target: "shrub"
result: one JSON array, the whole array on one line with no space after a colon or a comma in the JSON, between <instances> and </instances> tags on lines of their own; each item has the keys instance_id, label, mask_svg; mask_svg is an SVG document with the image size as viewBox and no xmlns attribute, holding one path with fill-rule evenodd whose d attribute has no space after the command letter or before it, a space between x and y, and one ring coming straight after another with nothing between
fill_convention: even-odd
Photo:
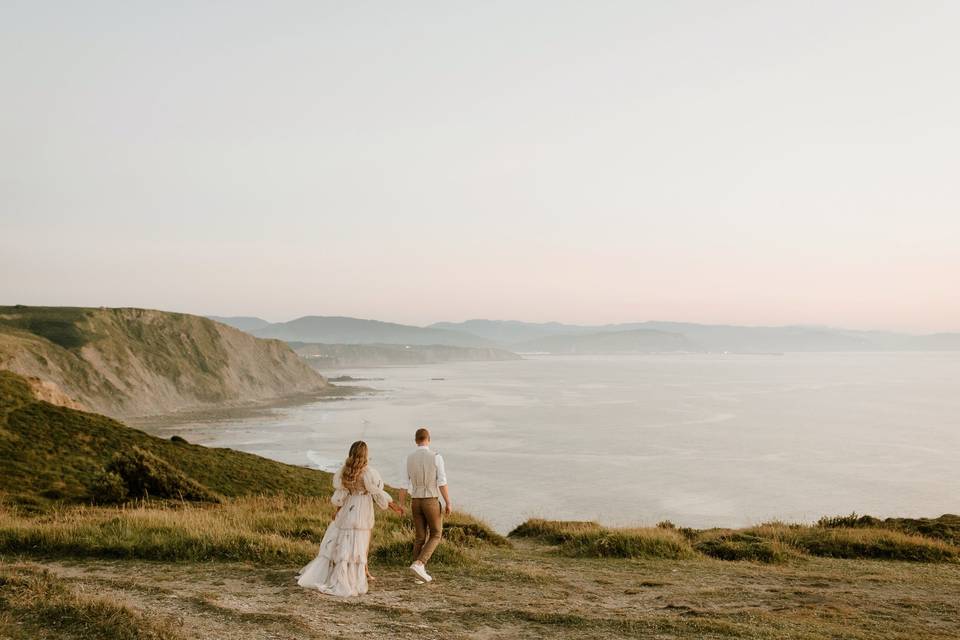
<instances>
[{"instance_id":1,"label":"shrub","mask_svg":"<svg viewBox=\"0 0 960 640\"><path fill-rule=\"evenodd\" d=\"M790 555L785 545L779 541L763 538L758 535L733 531L709 534L694 544L695 550L714 558L731 561L739 561L743 560L773 563L785 561Z\"/></svg>"},{"instance_id":2,"label":"shrub","mask_svg":"<svg viewBox=\"0 0 960 640\"><path fill-rule=\"evenodd\" d=\"M867 515L860 516L854 512L849 515L845 516L823 517L818 520L817 526L824 528L839 528L841 527L848 528L874 527L883 523L878 519Z\"/></svg>"},{"instance_id":3,"label":"shrub","mask_svg":"<svg viewBox=\"0 0 960 640\"><path fill-rule=\"evenodd\" d=\"M519 525L508 534L509 537L528 538L535 539L552 544L560 544L579 534L600 532L603 528L595 522L587 521L555 521L539 519L530 519Z\"/></svg>"},{"instance_id":4,"label":"shrub","mask_svg":"<svg viewBox=\"0 0 960 640\"><path fill-rule=\"evenodd\" d=\"M95 476L90 487L90 493L94 502L100 504L115 504L125 501L129 495L126 483L122 477L115 472L109 471L103 471Z\"/></svg>"},{"instance_id":5,"label":"shrub","mask_svg":"<svg viewBox=\"0 0 960 640\"><path fill-rule=\"evenodd\" d=\"M121 478L130 496L145 498L168 498L197 501L219 502L220 498L211 491L152 453L135 446L130 451L116 454L107 468L107 473L112 473Z\"/></svg>"}]
</instances>

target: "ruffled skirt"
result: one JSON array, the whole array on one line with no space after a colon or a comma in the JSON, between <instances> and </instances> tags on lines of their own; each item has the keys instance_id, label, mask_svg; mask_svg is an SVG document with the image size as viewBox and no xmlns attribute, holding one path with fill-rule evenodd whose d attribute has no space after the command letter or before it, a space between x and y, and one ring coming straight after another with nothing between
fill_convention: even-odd
<instances>
[{"instance_id":1,"label":"ruffled skirt","mask_svg":"<svg viewBox=\"0 0 960 640\"><path fill-rule=\"evenodd\" d=\"M314 588L326 594L342 597L362 595L368 592L368 583L366 575L367 560L373 523L372 499L367 495L349 496L335 519L328 527L323 537L317 557L302 569L297 583L302 587Z\"/></svg>"}]
</instances>

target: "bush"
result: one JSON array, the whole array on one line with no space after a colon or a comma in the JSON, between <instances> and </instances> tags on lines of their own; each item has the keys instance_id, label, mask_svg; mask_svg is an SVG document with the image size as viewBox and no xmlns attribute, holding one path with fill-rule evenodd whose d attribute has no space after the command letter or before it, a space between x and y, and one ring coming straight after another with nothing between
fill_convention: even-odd
<instances>
[{"instance_id":1,"label":"bush","mask_svg":"<svg viewBox=\"0 0 960 640\"><path fill-rule=\"evenodd\" d=\"M719 532L700 540L694 544L695 550L714 558L731 561L755 561L767 563L784 562L790 555L785 545L777 541L763 538L753 534L737 532Z\"/></svg>"},{"instance_id":2,"label":"bush","mask_svg":"<svg viewBox=\"0 0 960 640\"><path fill-rule=\"evenodd\" d=\"M220 497L196 481L188 477L170 464L149 452L134 446L131 451L115 454L106 471L114 474L121 478L130 496L142 498L167 498L196 501L213 502L220 502Z\"/></svg>"},{"instance_id":3,"label":"bush","mask_svg":"<svg viewBox=\"0 0 960 640\"><path fill-rule=\"evenodd\" d=\"M90 488L90 491L93 502L100 504L114 504L123 502L127 499L129 494L126 483L122 477L115 472L109 471L103 471L95 476Z\"/></svg>"},{"instance_id":4,"label":"bush","mask_svg":"<svg viewBox=\"0 0 960 640\"><path fill-rule=\"evenodd\" d=\"M600 532L603 528L595 522L589 521L555 521L539 519L530 519L519 525L508 534L509 537L528 538L535 539L552 544L560 544L579 534Z\"/></svg>"},{"instance_id":5,"label":"bush","mask_svg":"<svg viewBox=\"0 0 960 640\"><path fill-rule=\"evenodd\" d=\"M883 524L880 520L871 516L865 515L861 516L855 513L845 516L821 517L817 523L817 527L828 528L852 528L873 527Z\"/></svg>"}]
</instances>

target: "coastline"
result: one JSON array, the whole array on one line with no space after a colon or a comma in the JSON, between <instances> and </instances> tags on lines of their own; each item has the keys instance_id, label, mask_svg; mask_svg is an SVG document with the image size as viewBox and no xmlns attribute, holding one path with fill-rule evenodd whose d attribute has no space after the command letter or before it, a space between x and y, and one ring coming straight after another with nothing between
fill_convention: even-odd
<instances>
[{"instance_id":1,"label":"coastline","mask_svg":"<svg viewBox=\"0 0 960 640\"><path fill-rule=\"evenodd\" d=\"M356 397L371 396L382 392L378 389L360 386L331 384L329 388L319 391L307 393L298 393L267 400L232 403L208 408L191 409L165 414L117 418L131 427L148 430L157 427L169 427L198 422L217 422L243 420L266 416L277 409L290 408L321 402L331 402Z\"/></svg>"}]
</instances>

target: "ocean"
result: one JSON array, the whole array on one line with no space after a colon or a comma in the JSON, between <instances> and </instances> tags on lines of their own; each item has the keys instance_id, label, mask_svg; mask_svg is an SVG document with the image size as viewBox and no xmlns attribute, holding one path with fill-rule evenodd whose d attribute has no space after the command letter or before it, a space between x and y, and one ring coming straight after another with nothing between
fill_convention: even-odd
<instances>
[{"instance_id":1,"label":"ocean","mask_svg":"<svg viewBox=\"0 0 960 640\"><path fill-rule=\"evenodd\" d=\"M377 393L272 409L239 418L207 419L148 428L158 436L180 435L200 445L229 447L294 464L335 469L353 440L365 439L371 447L372 463L390 484L400 481L403 457L412 447L413 430L424 425L433 433L433 445L445 458L453 504L486 520L503 533L529 517L596 520L611 525L650 525L665 520L691 527L734 527L772 520L810 522L822 516L855 512L883 516L931 516L960 511L960 352L933 353L832 353L765 355L527 356L524 360L339 370Z\"/></svg>"}]
</instances>

